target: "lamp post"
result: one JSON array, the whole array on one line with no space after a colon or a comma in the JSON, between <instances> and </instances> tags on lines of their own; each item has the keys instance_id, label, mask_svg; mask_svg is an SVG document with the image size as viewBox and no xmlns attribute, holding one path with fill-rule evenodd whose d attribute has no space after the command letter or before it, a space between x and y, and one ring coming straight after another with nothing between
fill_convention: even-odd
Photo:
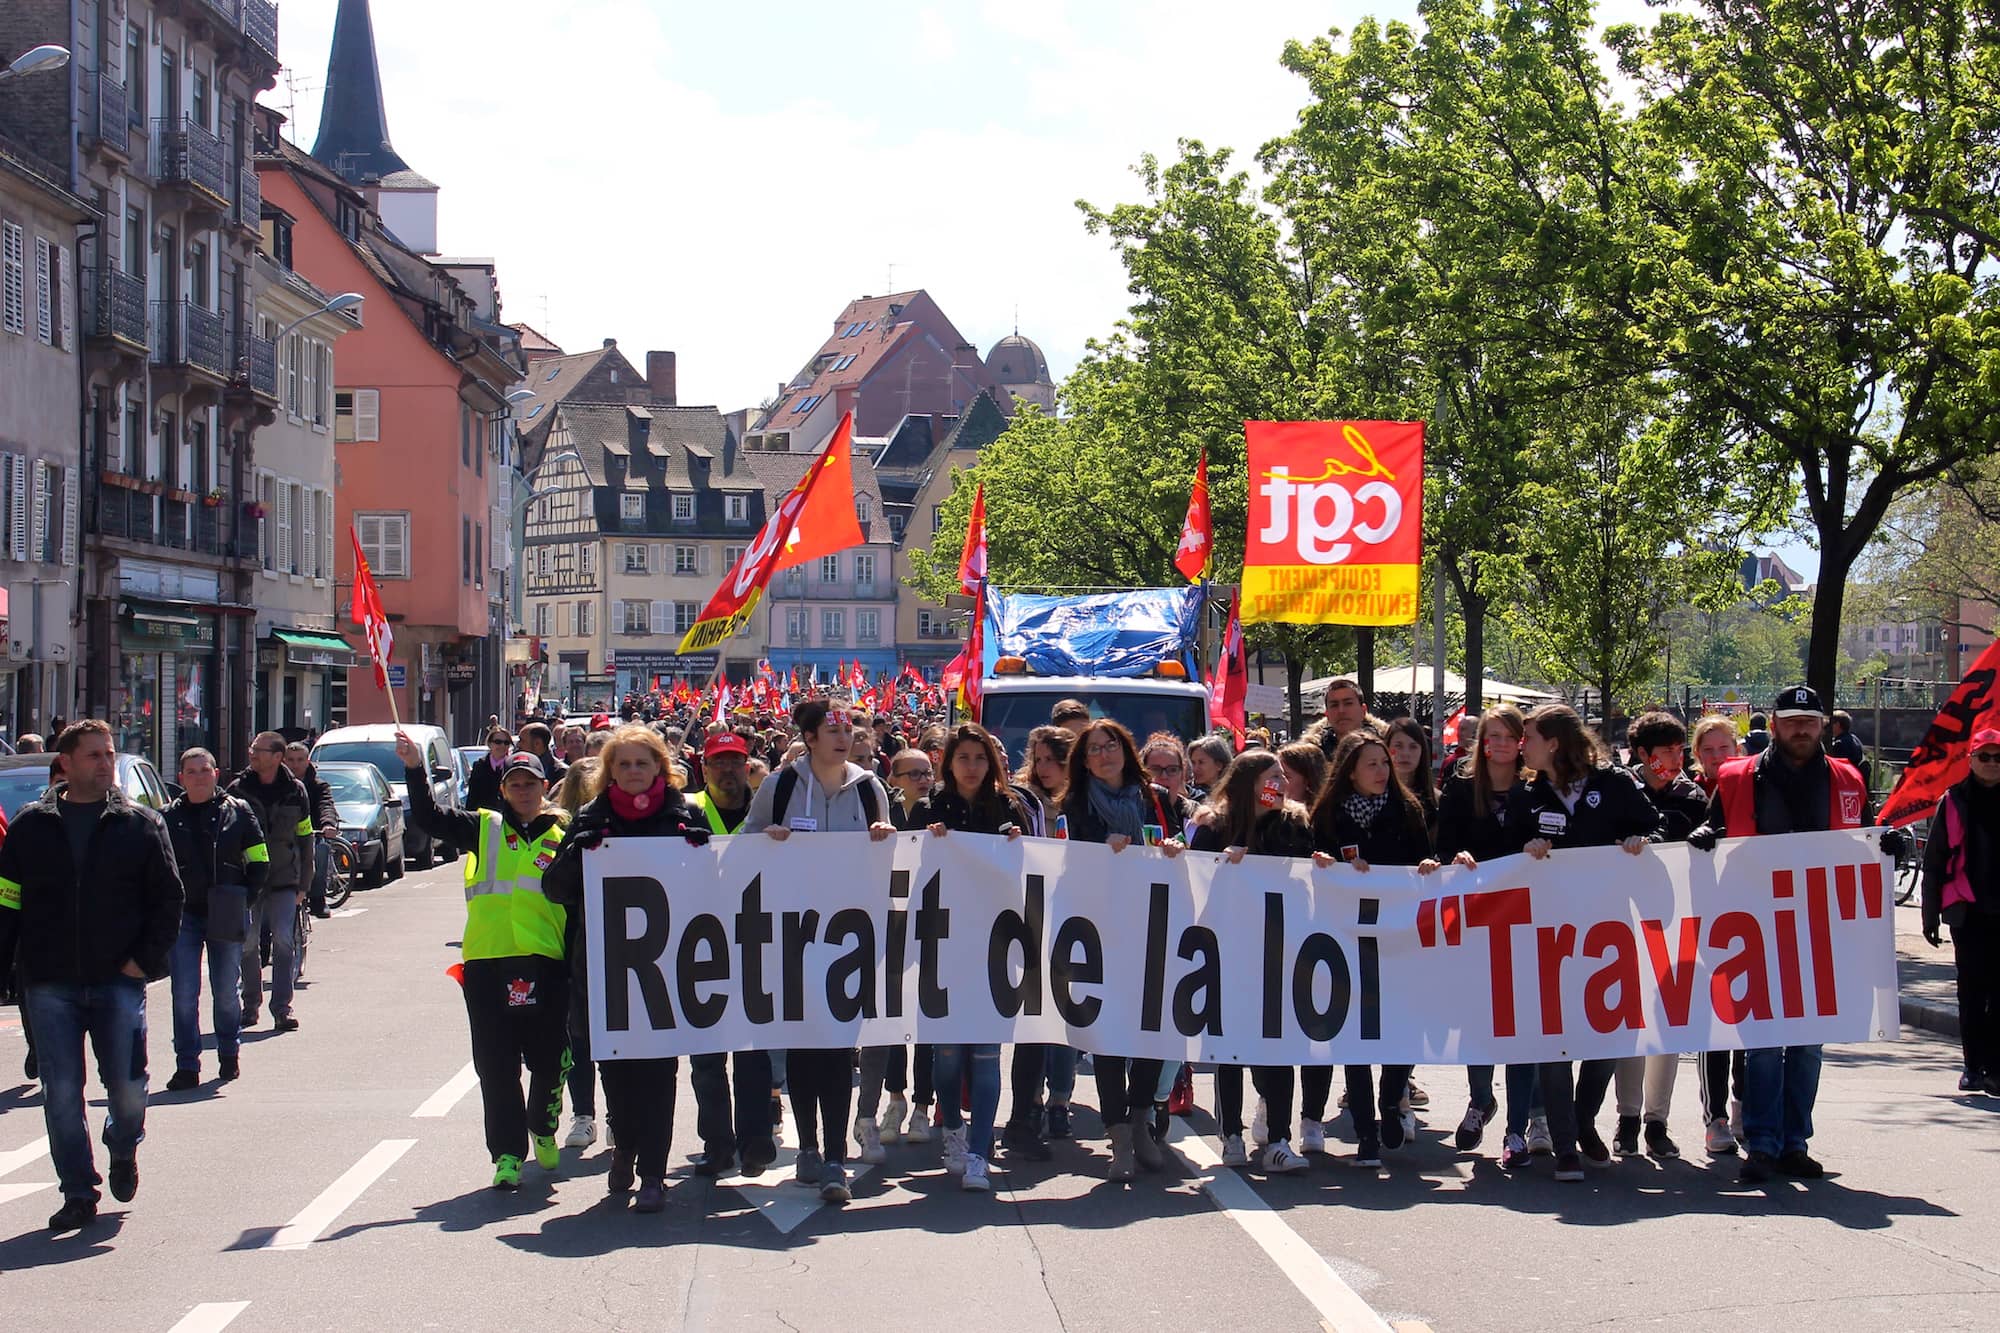
<instances>
[{"instance_id":1,"label":"lamp post","mask_svg":"<svg viewBox=\"0 0 2000 1333\"><path fill-rule=\"evenodd\" d=\"M15 59L4 69L0 69L0 84L35 73L48 72L62 68L70 62L71 52L61 45L46 44L32 48Z\"/></svg>"},{"instance_id":2,"label":"lamp post","mask_svg":"<svg viewBox=\"0 0 2000 1333\"><path fill-rule=\"evenodd\" d=\"M331 297L318 308L293 321L278 332L272 340L274 345L282 343L284 339L306 322L323 314L336 313L360 306L365 298L360 293L348 292Z\"/></svg>"}]
</instances>

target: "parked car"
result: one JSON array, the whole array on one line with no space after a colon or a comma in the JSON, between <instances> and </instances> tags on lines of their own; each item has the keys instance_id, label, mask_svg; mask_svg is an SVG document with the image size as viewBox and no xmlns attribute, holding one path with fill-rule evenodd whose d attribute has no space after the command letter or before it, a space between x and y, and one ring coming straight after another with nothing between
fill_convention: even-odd
<instances>
[{"instance_id":1,"label":"parked car","mask_svg":"<svg viewBox=\"0 0 2000 1333\"><path fill-rule=\"evenodd\" d=\"M374 764L340 761L317 766L318 776L330 786L339 816L339 835L355 849L360 877L368 886L401 878L405 870L405 799L397 794Z\"/></svg>"},{"instance_id":2,"label":"parked car","mask_svg":"<svg viewBox=\"0 0 2000 1333\"><path fill-rule=\"evenodd\" d=\"M322 736L311 752L315 766L348 762L373 764L383 774L394 794L408 805L403 765L396 755L396 734L400 728L425 752L430 772L432 799L439 809L460 809L457 774L446 733L439 727L421 724L369 724L336 728ZM427 834L413 827L406 829L405 846L409 858L420 870L432 866L435 852L448 861L457 859L458 850L446 841L436 842Z\"/></svg>"},{"instance_id":3,"label":"parked car","mask_svg":"<svg viewBox=\"0 0 2000 1333\"><path fill-rule=\"evenodd\" d=\"M11 821L21 809L43 795L51 784L48 776L53 753L0 756L0 804ZM150 761L139 756L121 754L116 756L118 785L131 800L157 810L163 810L173 797Z\"/></svg>"}]
</instances>

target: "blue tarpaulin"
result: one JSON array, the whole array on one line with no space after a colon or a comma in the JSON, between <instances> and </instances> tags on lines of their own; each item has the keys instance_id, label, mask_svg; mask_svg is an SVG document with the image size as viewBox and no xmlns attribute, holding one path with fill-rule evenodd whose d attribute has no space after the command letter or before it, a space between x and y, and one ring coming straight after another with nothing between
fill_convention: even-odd
<instances>
[{"instance_id":1,"label":"blue tarpaulin","mask_svg":"<svg viewBox=\"0 0 2000 1333\"><path fill-rule=\"evenodd\" d=\"M1149 674L1160 660L1181 660L1191 679L1200 679L1196 648L1204 590L1197 585L1184 588L1153 588L1089 595L997 594L989 590L983 668L988 676L999 656L1020 656L1035 674L1131 677Z\"/></svg>"}]
</instances>

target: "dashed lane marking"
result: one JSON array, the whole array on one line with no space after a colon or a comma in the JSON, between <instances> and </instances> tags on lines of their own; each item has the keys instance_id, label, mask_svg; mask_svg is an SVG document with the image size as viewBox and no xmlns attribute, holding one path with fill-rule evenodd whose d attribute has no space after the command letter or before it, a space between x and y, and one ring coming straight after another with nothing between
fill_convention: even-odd
<instances>
[{"instance_id":1,"label":"dashed lane marking","mask_svg":"<svg viewBox=\"0 0 2000 1333\"><path fill-rule=\"evenodd\" d=\"M263 1245L266 1250L299 1251L306 1249L417 1141L412 1139L382 1140Z\"/></svg>"},{"instance_id":2,"label":"dashed lane marking","mask_svg":"<svg viewBox=\"0 0 2000 1333\"><path fill-rule=\"evenodd\" d=\"M469 1062L442 1087L412 1113L412 1118L445 1118L455 1106L477 1083L477 1074L473 1063Z\"/></svg>"},{"instance_id":3,"label":"dashed lane marking","mask_svg":"<svg viewBox=\"0 0 2000 1333\"><path fill-rule=\"evenodd\" d=\"M248 1301L231 1302L209 1302L196 1305L178 1322L173 1326L169 1333L220 1333L250 1305Z\"/></svg>"},{"instance_id":4,"label":"dashed lane marking","mask_svg":"<svg viewBox=\"0 0 2000 1333\"><path fill-rule=\"evenodd\" d=\"M9 1203L16 1199L25 1197L46 1188L52 1188L55 1182L41 1182L37 1183L22 1183L0 1184L0 1206Z\"/></svg>"},{"instance_id":5,"label":"dashed lane marking","mask_svg":"<svg viewBox=\"0 0 2000 1333\"><path fill-rule=\"evenodd\" d=\"M43 1157L47 1154L49 1144L48 1137L44 1136L20 1148L5 1152L0 1152L0 1176L4 1176Z\"/></svg>"}]
</instances>

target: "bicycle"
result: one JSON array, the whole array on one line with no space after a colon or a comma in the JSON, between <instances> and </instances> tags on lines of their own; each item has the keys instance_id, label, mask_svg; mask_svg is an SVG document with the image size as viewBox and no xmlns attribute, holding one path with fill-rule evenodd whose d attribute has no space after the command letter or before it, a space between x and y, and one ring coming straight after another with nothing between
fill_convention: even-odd
<instances>
[{"instance_id":1,"label":"bicycle","mask_svg":"<svg viewBox=\"0 0 2000 1333\"><path fill-rule=\"evenodd\" d=\"M294 985L303 979L308 943L312 928L313 916L305 892L297 895L294 925Z\"/></svg>"},{"instance_id":2,"label":"bicycle","mask_svg":"<svg viewBox=\"0 0 2000 1333\"><path fill-rule=\"evenodd\" d=\"M1899 906L1907 905L1915 899L1921 886L1922 870L1931 822L1927 819L1907 826L1908 836L1906 849L1897 859L1895 870L1895 904Z\"/></svg>"},{"instance_id":3,"label":"bicycle","mask_svg":"<svg viewBox=\"0 0 2000 1333\"><path fill-rule=\"evenodd\" d=\"M348 901L360 876L360 857L352 844L335 835L326 840L330 858L330 864L325 905L329 912L339 910Z\"/></svg>"}]
</instances>

